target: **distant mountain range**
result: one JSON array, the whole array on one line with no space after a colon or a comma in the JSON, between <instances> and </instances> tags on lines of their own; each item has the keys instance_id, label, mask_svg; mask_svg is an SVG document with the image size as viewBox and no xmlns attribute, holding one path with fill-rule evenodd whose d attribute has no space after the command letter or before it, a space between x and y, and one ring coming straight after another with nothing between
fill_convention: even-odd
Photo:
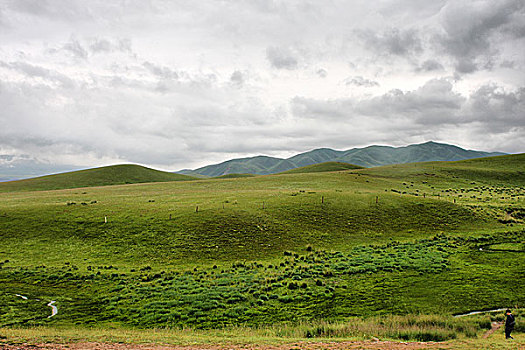
<instances>
[{"instance_id":1,"label":"distant mountain range","mask_svg":"<svg viewBox=\"0 0 525 350\"><path fill-rule=\"evenodd\" d=\"M242 174L246 173L263 175L278 173L305 166L327 162L340 162L353 164L365 167L372 167L393 164L433 161L453 161L501 155L506 154L499 152L489 152L466 150L457 146L429 141L425 143L401 147L379 146L375 145L362 148L355 148L344 151L339 151L327 148L322 148L302 153L286 159L266 156L258 156L246 158L233 159L217 164L205 166L194 170L187 169L176 172L184 175L213 177L231 174Z\"/></svg>"}]
</instances>

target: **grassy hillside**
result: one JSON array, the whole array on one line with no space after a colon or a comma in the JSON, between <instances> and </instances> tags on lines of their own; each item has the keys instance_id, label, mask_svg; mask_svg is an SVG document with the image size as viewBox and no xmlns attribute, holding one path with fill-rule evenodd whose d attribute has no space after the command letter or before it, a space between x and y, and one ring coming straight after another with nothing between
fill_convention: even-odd
<instances>
[{"instance_id":1,"label":"grassy hillside","mask_svg":"<svg viewBox=\"0 0 525 350\"><path fill-rule=\"evenodd\" d=\"M444 183L449 179L457 184L472 180L491 186L525 186L525 153L519 154L490 157L451 162L431 162L386 166L382 167L365 169L360 173L364 174L392 178L401 179L405 177L410 177L420 179L427 179L429 183L435 183L439 184Z\"/></svg>"},{"instance_id":2,"label":"grassy hillside","mask_svg":"<svg viewBox=\"0 0 525 350\"><path fill-rule=\"evenodd\" d=\"M332 172L316 172L253 177L98 187L81 190L0 193L0 326L21 326L138 327L143 328L176 327L215 328L241 324L254 326L322 320L343 323L354 317L368 317L385 315L432 314L448 320L455 313L511 306L525 303L525 291L522 286L525 232L525 211L524 154L450 163L434 162ZM487 321L450 332L446 327L439 331L415 330L411 333L391 335L400 339L449 339L454 336L474 337L484 331ZM60 313L49 319L49 300L55 300Z\"/></svg>"},{"instance_id":3,"label":"grassy hillside","mask_svg":"<svg viewBox=\"0 0 525 350\"><path fill-rule=\"evenodd\" d=\"M193 171L195 172L210 177L214 177L231 174L240 174L244 173L261 174L268 174L272 172L278 172L290 169L296 166L285 160L278 158L262 156L261 156L247 158L237 159L230 160L219 164L206 166Z\"/></svg>"},{"instance_id":4,"label":"grassy hillside","mask_svg":"<svg viewBox=\"0 0 525 350\"><path fill-rule=\"evenodd\" d=\"M129 164L122 165L117 165L71 172L45 176L29 179L0 183L0 192L17 191L51 190L73 188L114 185L140 183L191 180L195 179L189 176L160 171L137 165Z\"/></svg>"},{"instance_id":5,"label":"grassy hillside","mask_svg":"<svg viewBox=\"0 0 525 350\"><path fill-rule=\"evenodd\" d=\"M291 174L308 173L323 172L340 171L347 170L362 169L363 167L351 164L339 162L324 162L326 163L315 164L293 169L280 173L283 174Z\"/></svg>"}]
</instances>

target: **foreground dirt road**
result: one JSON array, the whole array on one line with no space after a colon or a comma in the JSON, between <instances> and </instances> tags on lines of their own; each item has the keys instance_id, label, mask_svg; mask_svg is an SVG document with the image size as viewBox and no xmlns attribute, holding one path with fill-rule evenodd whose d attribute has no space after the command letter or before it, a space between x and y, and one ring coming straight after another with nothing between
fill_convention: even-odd
<instances>
[{"instance_id":1,"label":"foreground dirt road","mask_svg":"<svg viewBox=\"0 0 525 350\"><path fill-rule=\"evenodd\" d=\"M222 345L218 346L210 345L180 346L156 345L109 344L103 343L82 343L60 344L30 344L10 345L0 344L0 349L5 350L34 350L38 349L53 350L154 350L224 350L228 349L235 350L254 350L258 349L263 350L322 350L359 349L376 350L433 349L452 349L447 343L413 343L378 341L357 341L355 342L312 343L306 342L279 345Z\"/></svg>"}]
</instances>

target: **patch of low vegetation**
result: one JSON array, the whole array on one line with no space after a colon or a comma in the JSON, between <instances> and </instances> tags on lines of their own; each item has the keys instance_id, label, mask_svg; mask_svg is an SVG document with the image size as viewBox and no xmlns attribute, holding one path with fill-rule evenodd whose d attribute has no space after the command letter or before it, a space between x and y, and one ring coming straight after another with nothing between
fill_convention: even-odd
<instances>
[{"instance_id":1,"label":"patch of low vegetation","mask_svg":"<svg viewBox=\"0 0 525 350\"><path fill-rule=\"evenodd\" d=\"M391 242L385 245L370 245L358 246L346 253L305 248L302 252L285 251L282 257L271 262L239 261L220 266L204 266L175 270L161 270L147 266L124 272L113 266L87 266L84 270L69 263L59 268L41 267L33 269L13 266L8 262L0 271L0 279L5 289L0 296L3 302L0 308L25 309L26 316L22 318L14 312L5 312L0 319L2 325L25 324L29 325L66 324L102 325L107 323L146 328L170 327L215 328L243 324L253 326L267 325L277 322L296 322L320 319L335 321L358 315L376 315L385 313L402 315L417 312L450 314L488 305L510 305L520 300L519 277L514 281L496 281L490 276L503 265L492 263L504 254L495 257L479 251L476 247L500 240L517 240L525 238L525 231L472 239L442 235L412 243ZM50 321L41 307L57 293L57 305L65 310ZM519 261L509 266L507 261L507 274L518 276L521 267ZM15 291L22 289L31 297L28 301L16 297ZM484 281L497 284L498 292L490 291ZM396 339L418 339L400 332ZM466 285L473 280L480 281L478 286ZM477 268L469 268L470 261L476 261ZM438 306L434 302L437 294L440 299Z\"/></svg>"}]
</instances>

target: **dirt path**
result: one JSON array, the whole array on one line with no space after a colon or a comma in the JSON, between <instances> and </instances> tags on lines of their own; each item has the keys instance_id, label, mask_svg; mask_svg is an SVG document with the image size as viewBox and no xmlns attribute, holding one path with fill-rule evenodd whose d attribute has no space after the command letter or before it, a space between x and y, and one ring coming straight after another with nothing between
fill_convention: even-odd
<instances>
[{"instance_id":1,"label":"dirt path","mask_svg":"<svg viewBox=\"0 0 525 350\"><path fill-rule=\"evenodd\" d=\"M419 349L452 349L448 344L444 343L426 342L428 343L411 342L407 343L403 342L377 341L356 341L354 342L328 342L324 343L306 342L294 343L279 345L206 345L184 346L154 345L109 344L107 343L81 343L59 344L36 344L2 345L0 342L0 349L5 350L34 350L39 349L52 350L148 350L252 350L323 350L361 349L372 350L403 350L408 349L412 350Z\"/></svg>"},{"instance_id":2,"label":"dirt path","mask_svg":"<svg viewBox=\"0 0 525 350\"><path fill-rule=\"evenodd\" d=\"M491 325L492 326L491 329L486 332L483 336L484 339L486 339L501 327L504 323L502 322L492 322Z\"/></svg>"}]
</instances>

